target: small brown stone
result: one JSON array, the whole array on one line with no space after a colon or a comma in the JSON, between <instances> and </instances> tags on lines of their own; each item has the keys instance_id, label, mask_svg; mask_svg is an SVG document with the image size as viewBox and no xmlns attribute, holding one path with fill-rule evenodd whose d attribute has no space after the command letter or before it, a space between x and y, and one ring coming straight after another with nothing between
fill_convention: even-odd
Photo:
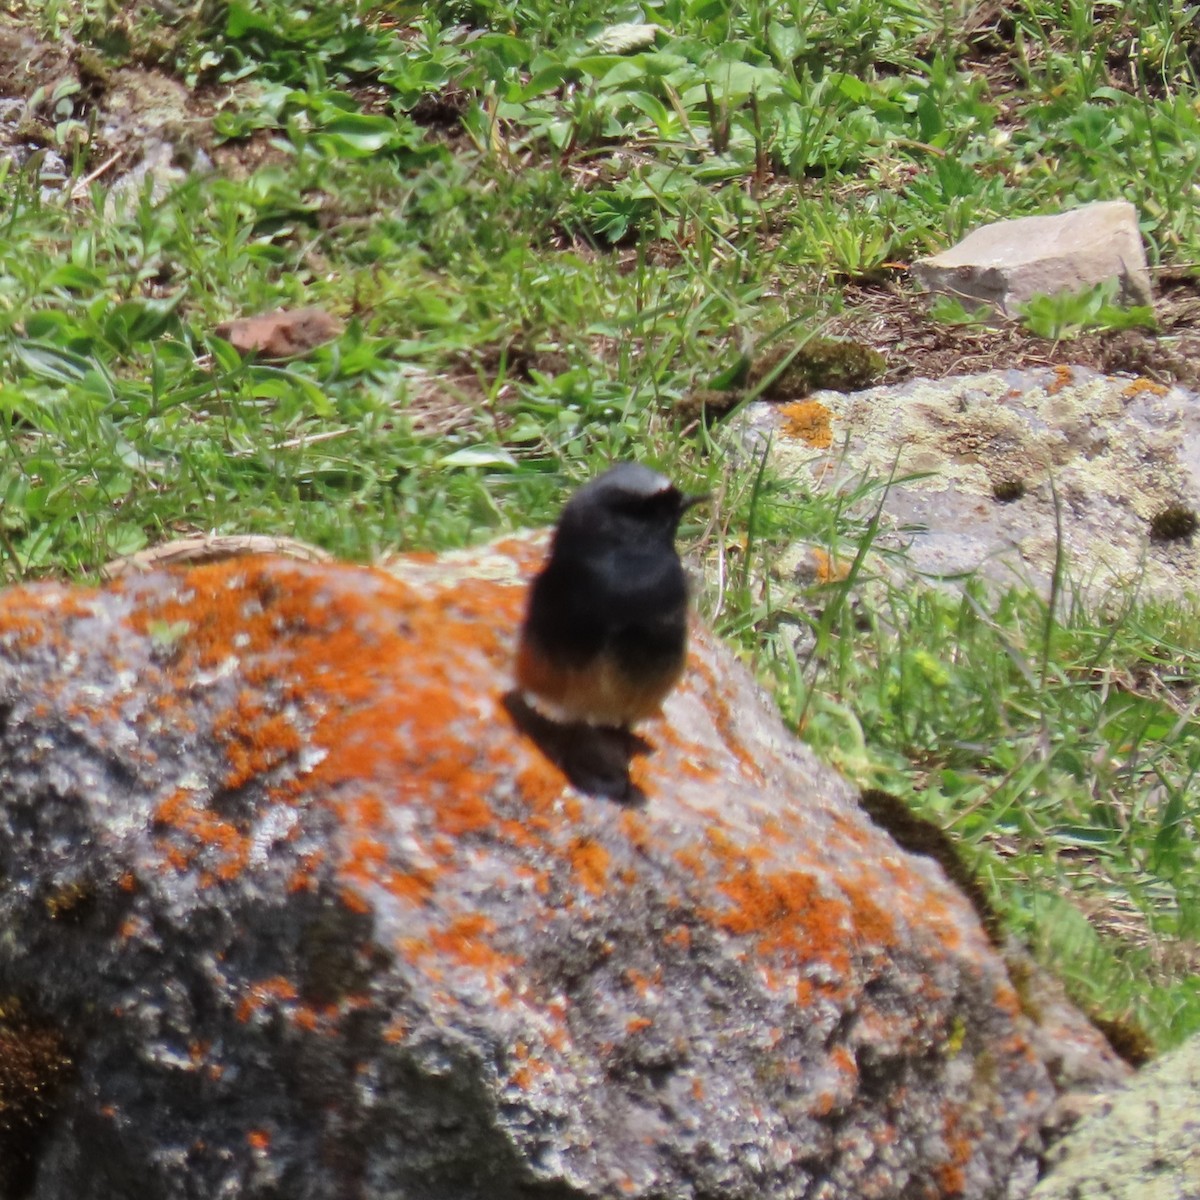
<instances>
[{"instance_id":1,"label":"small brown stone","mask_svg":"<svg viewBox=\"0 0 1200 1200\"><path fill-rule=\"evenodd\" d=\"M315 306L296 310L280 310L267 314L223 322L216 327L215 334L228 341L242 356L256 355L268 359L285 359L299 356L338 336L342 328L339 322L324 310Z\"/></svg>"}]
</instances>

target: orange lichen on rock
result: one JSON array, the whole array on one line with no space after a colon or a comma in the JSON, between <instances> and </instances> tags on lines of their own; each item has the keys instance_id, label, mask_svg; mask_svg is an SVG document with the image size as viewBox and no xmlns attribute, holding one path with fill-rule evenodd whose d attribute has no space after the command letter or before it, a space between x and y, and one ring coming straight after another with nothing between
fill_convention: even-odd
<instances>
[{"instance_id":1,"label":"orange lichen on rock","mask_svg":"<svg viewBox=\"0 0 1200 1200\"><path fill-rule=\"evenodd\" d=\"M692 938L691 930L686 925L680 925L664 933L662 941L666 945L678 949L686 953L690 949Z\"/></svg>"},{"instance_id":2,"label":"orange lichen on rock","mask_svg":"<svg viewBox=\"0 0 1200 1200\"><path fill-rule=\"evenodd\" d=\"M816 959L829 964L841 973L849 970L849 946L855 935L849 920L849 908L844 902L824 896L815 877L801 871L762 872L747 866L731 877L717 882L717 889L733 903L731 908L713 913L715 921L727 931L753 938L761 954L782 956L791 963L803 963Z\"/></svg>"},{"instance_id":3,"label":"orange lichen on rock","mask_svg":"<svg viewBox=\"0 0 1200 1200\"><path fill-rule=\"evenodd\" d=\"M843 881L841 888L851 907L853 925L856 937L860 942L884 949L894 944L896 939L895 923L891 917L874 899L873 894L879 894L855 882Z\"/></svg>"},{"instance_id":4,"label":"orange lichen on rock","mask_svg":"<svg viewBox=\"0 0 1200 1200\"><path fill-rule=\"evenodd\" d=\"M186 870L198 864L202 867L201 884L207 886L218 880L230 880L240 874L248 861L250 850L250 838L236 824L210 810L207 796L179 787L157 806L154 817L166 850L166 862L177 870ZM174 839L181 835L184 843L181 847Z\"/></svg>"},{"instance_id":5,"label":"orange lichen on rock","mask_svg":"<svg viewBox=\"0 0 1200 1200\"><path fill-rule=\"evenodd\" d=\"M859 1076L859 1068L852 1052L844 1045L837 1045L830 1051L828 1061L831 1066L850 1081L856 1083Z\"/></svg>"},{"instance_id":6,"label":"orange lichen on rock","mask_svg":"<svg viewBox=\"0 0 1200 1200\"><path fill-rule=\"evenodd\" d=\"M372 913L372 905L359 891L352 887L343 887L339 893L340 899L345 908L352 912L365 915Z\"/></svg>"},{"instance_id":7,"label":"orange lichen on rock","mask_svg":"<svg viewBox=\"0 0 1200 1200\"><path fill-rule=\"evenodd\" d=\"M472 663L478 655L494 664L506 656L503 616L515 625L519 616L520 591L473 580L444 594L427 594L383 573L360 572L361 589L332 586L324 573L267 558L209 564L189 571L174 592L134 608L128 619L132 627L147 634L163 625L180 629L169 665L183 685L198 672L218 675L235 663L242 685L212 727L229 763L221 785L235 791L284 767L292 770L270 791L281 802L326 790L345 832L337 857L339 873L360 897L374 883L417 901L428 896L432 875L397 870L389 861L387 807L420 796L455 852L464 837L495 834L498 819L486 797L500 767L474 738L477 721L462 705L480 669ZM220 854L212 874L227 878L246 864L245 834L232 822L204 812L204 800L178 796L159 814L190 835L184 846L173 846L173 863L181 868L201 859L206 843ZM295 764L309 746L310 769L296 773ZM543 793L561 790L561 781L551 774ZM303 891L308 882L300 872L290 886ZM349 906L362 907L350 892L343 892ZM507 831L515 837L523 831L513 822Z\"/></svg>"},{"instance_id":8,"label":"orange lichen on rock","mask_svg":"<svg viewBox=\"0 0 1200 1200\"><path fill-rule=\"evenodd\" d=\"M947 1107L945 1114L945 1126L944 1139L949 1158L937 1167L936 1173L941 1195L951 1197L962 1195L966 1187L966 1167L973 1157L974 1141L960 1129L960 1116L957 1110Z\"/></svg>"},{"instance_id":9,"label":"orange lichen on rock","mask_svg":"<svg viewBox=\"0 0 1200 1200\"><path fill-rule=\"evenodd\" d=\"M810 547L810 555L813 572L817 583L824 584L842 582L848 577L851 564L835 557L827 551L818 547Z\"/></svg>"},{"instance_id":10,"label":"orange lichen on rock","mask_svg":"<svg viewBox=\"0 0 1200 1200\"><path fill-rule=\"evenodd\" d=\"M298 992L296 983L282 975L258 981L251 985L239 1003L236 1015L238 1021L242 1023L248 1022L255 1012L270 1006L297 1000Z\"/></svg>"},{"instance_id":11,"label":"orange lichen on rock","mask_svg":"<svg viewBox=\"0 0 1200 1200\"><path fill-rule=\"evenodd\" d=\"M887 1120L902 1124L906 1177L949 1187L1005 1157L978 1151L974 1125L962 1143L936 1137L942 1096L964 1110L968 1071L945 1072L937 1048L962 1012L960 1063L986 1048L1016 1119L1037 1123L1038 1083L992 954L966 903L867 821L847 788L786 735L738 664L697 628L686 675L644 737L632 767L645 796L630 806L577 790L505 706L527 571L541 553L516 542L481 551L479 576L439 576L443 563L415 562L403 579L379 571L250 558L121 580L108 598L112 607L74 638L53 622L38 637L62 640L64 664L91 655L104 671L59 671L25 706L44 705L50 730L91 720L89 705L136 730L117 806L104 771L80 772L79 807L121 813L120 835L94 838L121 885L110 889L127 961L158 969L165 932L196 951L194 1024L180 1044L212 1043L196 1075L241 1069L233 1041L284 1079L303 1040L339 1038L371 1087L392 1088L450 1060L470 1121L517 1145L510 1119L547 1132L551 1156L580 1171L572 1146L609 1154L594 1193L615 1192L626 1169L646 1192L709 1168L681 1141L665 1157L660 1133L643 1122L645 1085L664 1062L690 1084L670 1093L682 1127L719 1130L714 1145L750 1147L766 1173L798 1170L790 1139L821 1113L873 1131L832 1166L841 1171ZM299 1153L283 1106L217 1132L242 1155ZM48 590L0 600L0 643L30 627ZM141 993L98 972L104 1014L136 1012ZM922 1063L874 1089L860 1086L856 1063L873 1060ZM94 679L135 678L105 691ZM729 1185L748 1193L764 1174Z\"/></svg>"},{"instance_id":12,"label":"orange lichen on rock","mask_svg":"<svg viewBox=\"0 0 1200 1200\"><path fill-rule=\"evenodd\" d=\"M96 592L92 589L67 587L63 585L52 584L42 587L37 604L30 605L28 595L17 589L0 593L0 645L19 651L54 643L72 618L84 618L93 614ZM66 652L70 647L65 641L55 647Z\"/></svg>"},{"instance_id":13,"label":"orange lichen on rock","mask_svg":"<svg viewBox=\"0 0 1200 1200\"><path fill-rule=\"evenodd\" d=\"M433 870L419 869L408 871L399 871L390 869L381 874L380 880L385 888L395 897L409 902L414 905L421 905L428 901L433 892L437 873Z\"/></svg>"},{"instance_id":14,"label":"orange lichen on rock","mask_svg":"<svg viewBox=\"0 0 1200 1200\"><path fill-rule=\"evenodd\" d=\"M569 851L570 859L575 872L585 888L594 895L599 895L604 889L607 879L610 856L607 850L600 844L591 838L584 836L573 839Z\"/></svg>"},{"instance_id":15,"label":"orange lichen on rock","mask_svg":"<svg viewBox=\"0 0 1200 1200\"><path fill-rule=\"evenodd\" d=\"M762 770L739 736L733 711L723 691L722 682L708 666L693 659L688 666L702 682L707 706L714 722L723 739L726 748L737 760L746 779L754 784L761 784L763 780ZM684 752L679 757L688 758L687 747L676 737L676 745ZM674 737L674 732L668 727L666 732Z\"/></svg>"},{"instance_id":16,"label":"orange lichen on rock","mask_svg":"<svg viewBox=\"0 0 1200 1200\"><path fill-rule=\"evenodd\" d=\"M546 812L556 800L561 797L567 785L566 777L559 768L546 759L539 759L529 763L520 769L517 775L517 785L522 795L528 799L531 808L540 813Z\"/></svg>"},{"instance_id":17,"label":"orange lichen on rock","mask_svg":"<svg viewBox=\"0 0 1200 1200\"><path fill-rule=\"evenodd\" d=\"M1060 364L1053 367L1053 380L1046 388L1047 394L1052 396L1057 395L1073 384L1074 380L1073 368L1069 365Z\"/></svg>"},{"instance_id":18,"label":"orange lichen on rock","mask_svg":"<svg viewBox=\"0 0 1200 1200\"><path fill-rule=\"evenodd\" d=\"M787 436L799 439L816 449L827 449L832 443L832 415L828 407L816 400L803 400L783 405L780 410L783 420L783 429Z\"/></svg>"},{"instance_id":19,"label":"orange lichen on rock","mask_svg":"<svg viewBox=\"0 0 1200 1200\"><path fill-rule=\"evenodd\" d=\"M214 727L214 734L223 743L229 762L229 771L223 784L227 789L235 790L291 759L304 744L293 719L274 710L258 696L243 689L234 705L229 708Z\"/></svg>"},{"instance_id":20,"label":"orange lichen on rock","mask_svg":"<svg viewBox=\"0 0 1200 1200\"><path fill-rule=\"evenodd\" d=\"M501 952L495 948L492 939L497 929L495 922L479 914L470 914L456 919L448 927L431 933L428 946L442 955L464 965L480 968L490 974L507 972L521 961L518 956Z\"/></svg>"},{"instance_id":21,"label":"orange lichen on rock","mask_svg":"<svg viewBox=\"0 0 1200 1200\"><path fill-rule=\"evenodd\" d=\"M317 883L317 874L321 864L325 858L325 853L321 849L299 854L296 860L297 864L293 871L288 884L288 892L293 893L315 890Z\"/></svg>"},{"instance_id":22,"label":"orange lichen on rock","mask_svg":"<svg viewBox=\"0 0 1200 1200\"><path fill-rule=\"evenodd\" d=\"M1147 394L1158 397L1166 395L1169 389L1165 386L1143 377L1132 380L1122 393L1122 399L1132 399Z\"/></svg>"},{"instance_id":23,"label":"orange lichen on rock","mask_svg":"<svg viewBox=\"0 0 1200 1200\"><path fill-rule=\"evenodd\" d=\"M652 977L639 970L632 968L627 969L624 974L627 981L633 988L640 999L646 999L654 989L662 985L662 970L660 966Z\"/></svg>"}]
</instances>

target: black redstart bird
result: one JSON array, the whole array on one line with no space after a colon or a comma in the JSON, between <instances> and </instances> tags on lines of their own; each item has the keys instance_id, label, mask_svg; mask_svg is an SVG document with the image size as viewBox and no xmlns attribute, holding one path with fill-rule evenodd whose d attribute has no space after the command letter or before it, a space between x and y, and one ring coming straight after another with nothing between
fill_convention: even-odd
<instances>
[{"instance_id":1,"label":"black redstart bird","mask_svg":"<svg viewBox=\"0 0 1200 1200\"><path fill-rule=\"evenodd\" d=\"M654 715L683 672L686 658L688 591L685 573L674 543L682 513L707 497L682 494L665 476L636 463L621 463L579 489L564 507L557 525L548 562L533 582L519 642L516 671L518 687L534 710L553 721L625 729L636 721Z\"/></svg>"}]
</instances>

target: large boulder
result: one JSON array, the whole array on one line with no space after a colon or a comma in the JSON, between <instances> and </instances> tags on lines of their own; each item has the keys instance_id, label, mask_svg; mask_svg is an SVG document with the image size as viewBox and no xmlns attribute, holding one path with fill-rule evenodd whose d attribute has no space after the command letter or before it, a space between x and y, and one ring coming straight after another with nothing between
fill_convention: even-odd
<instances>
[{"instance_id":1,"label":"large boulder","mask_svg":"<svg viewBox=\"0 0 1200 1200\"><path fill-rule=\"evenodd\" d=\"M207 1198L711 1198L1024 1197L1034 1183L1040 1122L1054 1095L1015 990L970 906L929 859L908 855L863 816L849 787L784 730L730 653L698 632L687 676L633 758L634 805L577 792L513 719L506 700L513 640L538 546L511 539L453 561L406 560L393 573L259 557L123 578L99 591L42 583L0 595L0 1113L0 1194L47 1200Z\"/></svg>"}]
</instances>

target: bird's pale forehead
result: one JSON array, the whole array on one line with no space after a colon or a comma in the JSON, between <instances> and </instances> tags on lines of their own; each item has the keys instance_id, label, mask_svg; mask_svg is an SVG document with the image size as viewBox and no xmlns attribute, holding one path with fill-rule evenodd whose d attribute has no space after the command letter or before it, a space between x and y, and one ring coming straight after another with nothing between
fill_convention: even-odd
<instances>
[{"instance_id":1,"label":"bird's pale forehead","mask_svg":"<svg viewBox=\"0 0 1200 1200\"><path fill-rule=\"evenodd\" d=\"M632 463L618 465L595 480L593 485L599 490L618 492L647 498L673 490L673 485L667 477L646 467Z\"/></svg>"},{"instance_id":2,"label":"bird's pale forehead","mask_svg":"<svg viewBox=\"0 0 1200 1200\"><path fill-rule=\"evenodd\" d=\"M648 498L666 493L673 490L673 484L668 480L664 478L657 484L631 484L621 483L615 489L629 494Z\"/></svg>"}]
</instances>

